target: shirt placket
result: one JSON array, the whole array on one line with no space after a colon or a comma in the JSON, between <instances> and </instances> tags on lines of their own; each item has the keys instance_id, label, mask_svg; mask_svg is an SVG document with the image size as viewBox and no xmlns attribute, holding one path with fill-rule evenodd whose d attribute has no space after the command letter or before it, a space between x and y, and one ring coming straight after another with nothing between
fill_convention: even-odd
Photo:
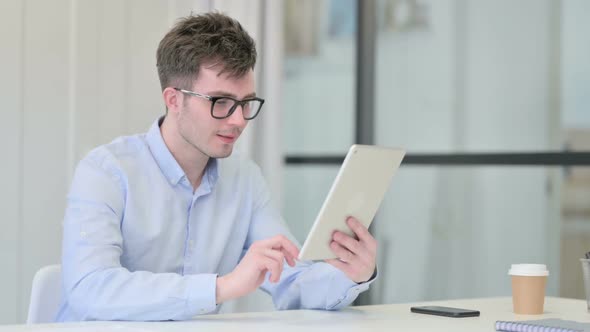
<instances>
[{"instance_id":1,"label":"shirt placket","mask_svg":"<svg viewBox=\"0 0 590 332\"><path fill-rule=\"evenodd\" d=\"M206 177L203 177L203 181L194 193L191 193L188 203L186 223L187 227L187 236L185 242L184 270L184 274L192 274L196 273L196 269L194 257L197 246L197 228L198 218L195 216L198 212L195 207L198 200L210 192L210 187ZM189 184L188 186L192 192L192 188Z\"/></svg>"}]
</instances>

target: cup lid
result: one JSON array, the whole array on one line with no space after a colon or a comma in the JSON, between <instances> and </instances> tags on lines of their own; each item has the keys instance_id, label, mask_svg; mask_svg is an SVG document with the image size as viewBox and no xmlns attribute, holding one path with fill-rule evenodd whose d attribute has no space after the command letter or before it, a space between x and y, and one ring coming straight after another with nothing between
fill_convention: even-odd
<instances>
[{"instance_id":1,"label":"cup lid","mask_svg":"<svg viewBox=\"0 0 590 332\"><path fill-rule=\"evenodd\" d=\"M512 264L510 269L508 272L509 275L524 276L548 276L549 272L545 264Z\"/></svg>"}]
</instances>

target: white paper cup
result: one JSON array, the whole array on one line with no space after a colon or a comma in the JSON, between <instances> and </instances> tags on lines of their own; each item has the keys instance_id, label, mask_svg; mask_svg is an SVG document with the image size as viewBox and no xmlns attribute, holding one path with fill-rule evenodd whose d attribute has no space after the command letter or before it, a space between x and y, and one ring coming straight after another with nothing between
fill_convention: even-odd
<instances>
[{"instance_id":1,"label":"white paper cup","mask_svg":"<svg viewBox=\"0 0 590 332\"><path fill-rule=\"evenodd\" d=\"M514 313L531 315L542 314L544 309L544 303L546 282L549 272L545 264L513 264L508 273L512 278L512 291L513 307Z\"/></svg>"}]
</instances>

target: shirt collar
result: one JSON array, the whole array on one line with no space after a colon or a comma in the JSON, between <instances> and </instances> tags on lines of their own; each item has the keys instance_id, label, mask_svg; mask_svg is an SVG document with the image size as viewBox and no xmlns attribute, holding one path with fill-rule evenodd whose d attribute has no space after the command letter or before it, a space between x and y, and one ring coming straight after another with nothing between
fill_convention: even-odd
<instances>
[{"instance_id":1,"label":"shirt collar","mask_svg":"<svg viewBox=\"0 0 590 332\"><path fill-rule=\"evenodd\" d=\"M160 127L165 117L162 117L153 123L146 135L146 139L151 152L159 167L168 180L173 185L178 184L186 175L166 145L161 134ZM213 188L219 176L219 167L217 159L213 158L210 158L205 169L204 177L206 177Z\"/></svg>"},{"instance_id":2,"label":"shirt collar","mask_svg":"<svg viewBox=\"0 0 590 332\"><path fill-rule=\"evenodd\" d=\"M217 158L210 158L206 168L205 174L209 179L211 186L213 186L216 184L217 180L219 177L219 162Z\"/></svg>"}]
</instances>

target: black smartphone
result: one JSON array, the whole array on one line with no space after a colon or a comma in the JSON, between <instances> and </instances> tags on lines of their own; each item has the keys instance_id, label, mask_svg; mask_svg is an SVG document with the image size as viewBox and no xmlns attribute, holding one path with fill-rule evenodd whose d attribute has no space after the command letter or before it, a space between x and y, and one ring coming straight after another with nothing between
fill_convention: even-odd
<instances>
[{"instance_id":1,"label":"black smartphone","mask_svg":"<svg viewBox=\"0 0 590 332\"><path fill-rule=\"evenodd\" d=\"M457 318L468 317L472 317L479 316L480 312L476 310L465 309L448 307L440 306L417 306L415 307L411 307L411 312L418 313L437 315Z\"/></svg>"}]
</instances>

